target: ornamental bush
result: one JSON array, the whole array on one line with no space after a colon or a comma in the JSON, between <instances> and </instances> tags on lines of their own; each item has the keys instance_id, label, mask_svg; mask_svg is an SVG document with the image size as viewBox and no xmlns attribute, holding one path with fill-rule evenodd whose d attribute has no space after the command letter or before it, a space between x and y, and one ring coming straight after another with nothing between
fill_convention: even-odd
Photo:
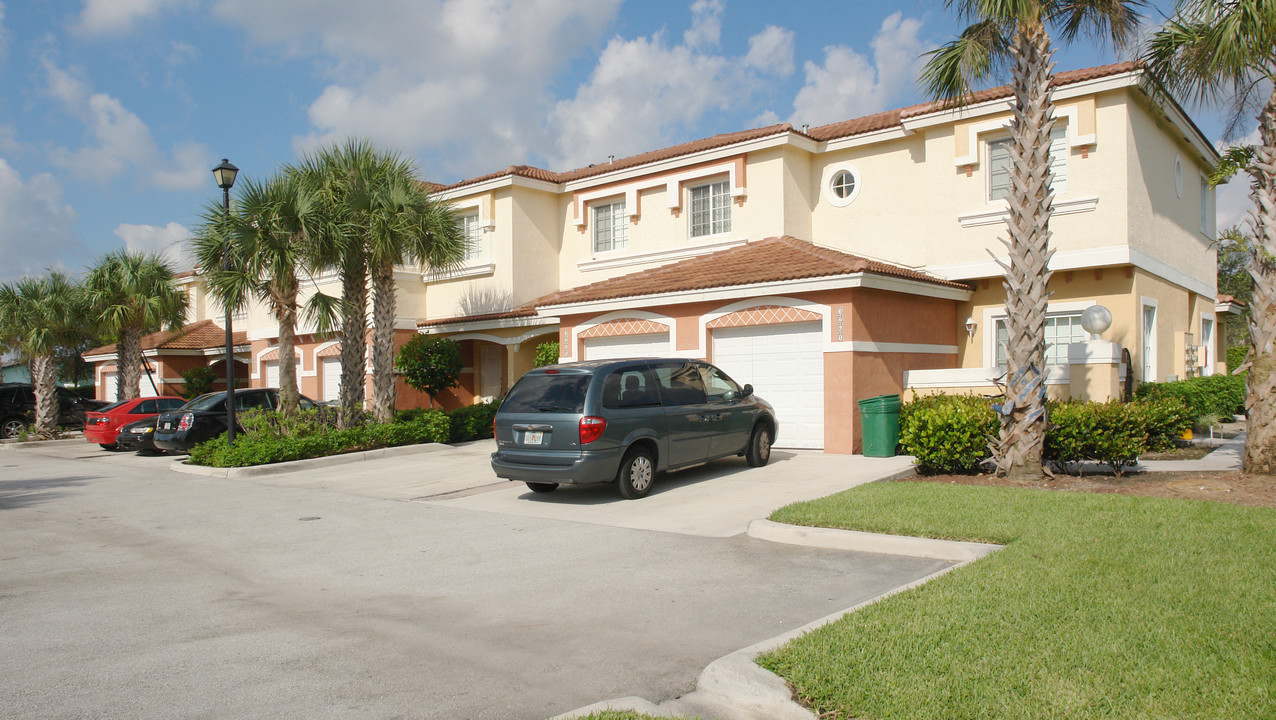
<instances>
[{"instance_id":1,"label":"ornamental bush","mask_svg":"<svg viewBox=\"0 0 1276 720\"><path fill-rule=\"evenodd\" d=\"M1245 380L1243 375L1212 375L1171 382L1153 383L1143 383L1135 392L1136 397L1142 399L1176 398L1182 401L1193 417L1210 416L1229 416L1242 413L1246 396Z\"/></svg>"},{"instance_id":2,"label":"ornamental bush","mask_svg":"<svg viewBox=\"0 0 1276 720\"><path fill-rule=\"evenodd\" d=\"M542 343L537 346L532 367L540 367L559 363L560 354L559 356L560 349L558 341L553 341Z\"/></svg>"},{"instance_id":3,"label":"ornamental bush","mask_svg":"<svg viewBox=\"0 0 1276 720\"><path fill-rule=\"evenodd\" d=\"M448 412L450 423L450 433L448 442L464 442L479 439L491 438L493 434L493 420L502 399L498 398L495 401L480 403Z\"/></svg>"},{"instance_id":4,"label":"ornamental bush","mask_svg":"<svg viewBox=\"0 0 1276 720\"><path fill-rule=\"evenodd\" d=\"M464 366L459 342L434 335L417 335L400 348L396 357L395 367L408 385L433 397L444 390L457 386L460 374Z\"/></svg>"},{"instance_id":5,"label":"ornamental bush","mask_svg":"<svg viewBox=\"0 0 1276 720\"><path fill-rule=\"evenodd\" d=\"M982 462L991 456L989 441L997 432L997 419L990 399L969 395L961 396L933 395L916 399L901 406L900 429L903 452L916 457L920 472L925 474L964 473L975 473Z\"/></svg>"},{"instance_id":6,"label":"ornamental bush","mask_svg":"<svg viewBox=\"0 0 1276 720\"><path fill-rule=\"evenodd\" d=\"M1227 348L1226 361L1229 374L1235 373L1237 369L1242 365L1248 354L1248 347L1242 346L1232 346Z\"/></svg>"}]
</instances>

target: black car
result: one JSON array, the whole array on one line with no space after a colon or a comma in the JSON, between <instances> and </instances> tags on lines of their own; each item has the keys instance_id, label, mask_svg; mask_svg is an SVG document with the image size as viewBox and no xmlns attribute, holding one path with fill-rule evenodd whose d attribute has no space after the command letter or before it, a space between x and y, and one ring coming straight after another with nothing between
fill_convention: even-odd
<instances>
[{"instance_id":1,"label":"black car","mask_svg":"<svg viewBox=\"0 0 1276 720\"><path fill-rule=\"evenodd\" d=\"M118 429L116 436L116 445L118 449L126 451L136 451L140 453L158 452L154 444L154 432L156 425L157 415L140 420L125 424Z\"/></svg>"},{"instance_id":2,"label":"black car","mask_svg":"<svg viewBox=\"0 0 1276 720\"><path fill-rule=\"evenodd\" d=\"M206 393L195 398L178 410L161 413L157 418L153 441L155 449L170 451L187 452L196 445L226 433L226 392ZM275 410L278 406L278 388L252 388L235 391L235 407L237 413L253 409ZM301 409L312 409L318 407L311 399L301 396L300 404Z\"/></svg>"},{"instance_id":3,"label":"black car","mask_svg":"<svg viewBox=\"0 0 1276 720\"><path fill-rule=\"evenodd\" d=\"M0 438L8 439L15 438L26 428L33 424L35 419L36 399L33 385L28 383L2 383L0 387ZM86 412L98 410L109 403L85 398L63 387L56 387L59 409L58 425L63 428L80 429L84 427Z\"/></svg>"},{"instance_id":4,"label":"black car","mask_svg":"<svg viewBox=\"0 0 1276 720\"><path fill-rule=\"evenodd\" d=\"M716 367L705 362L685 359L635 359L580 362L539 368L526 373L507 394L496 415L494 425L497 450L490 458L496 476L526 483L534 492L550 492L560 484L616 483L624 498L639 498L649 493L656 474L695 466L723 457L739 455L754 467L767 464L778 427L773 406L755 395L750 384L742 387Z\"/></svg>"}]
</instances>

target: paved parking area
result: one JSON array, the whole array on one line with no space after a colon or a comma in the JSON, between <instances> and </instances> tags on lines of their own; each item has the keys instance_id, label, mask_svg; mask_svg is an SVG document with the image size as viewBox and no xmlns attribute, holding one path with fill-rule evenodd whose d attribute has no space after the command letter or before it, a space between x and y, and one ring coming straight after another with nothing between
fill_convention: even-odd
<instances>
[{"instance_id":1,"label":"paved parking area","mask_svg":"<svg viewBox=\"0 0 1276 720\"><path fill-rule=\"evenodd\" d=\"M602 488L564 491L530 501L518 484L491 485L481 442L448 454L331 467L325 472L232 479L184 475L168 469L172 458L106 453L90 445L60 444L0 454L0 670L0 714L15 717L543 718L606 698L637 695L658 701L686 694L709 661L949 567L948 562L777 545L745 537L701 537L623 526L660 523L663 502L735 511L744 483L774 484L729 462L674 477L643 501L621 501ZM818 466L798 453L767 470ZM495 505L478 509L467 505L479 499ZM578 513L571 521L546 515Z\"/></svg>"}]
</instances>

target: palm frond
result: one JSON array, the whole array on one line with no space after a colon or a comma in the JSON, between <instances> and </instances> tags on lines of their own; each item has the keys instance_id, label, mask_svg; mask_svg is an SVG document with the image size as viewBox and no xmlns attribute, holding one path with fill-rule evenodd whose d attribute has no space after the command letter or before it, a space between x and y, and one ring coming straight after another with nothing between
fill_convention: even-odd
<instances>
[{"instance_id":1,"label":"palm frond","mask_svg":"<svg viewBox=\"0 0 1276 720\"><path fill-rule=\"evenodd\" d=\"M939 100L960 103L982 82L1004 70L1009 60L1009 41L1003 25L994 20L986 19L971 25L962 32L961 36L935 50L924 54L928 59L921 73L920 82L927 96Z\"/></svg>"},{"instance_id":2,"label":"palm frond","mask_svg":"<svg viewBox=\"0 0 1276 720\"><path fill-rule=\"evenodd\" d=\"M1117 49L1127 48L1135 42L1143 17L1141 10L1147 6L1146 0L1061 0L1051 4L1049 19L1058 26L1061 38L1067 42L1073 42L1081 35L1110 44Z\"/></svg>"}]
</instances>

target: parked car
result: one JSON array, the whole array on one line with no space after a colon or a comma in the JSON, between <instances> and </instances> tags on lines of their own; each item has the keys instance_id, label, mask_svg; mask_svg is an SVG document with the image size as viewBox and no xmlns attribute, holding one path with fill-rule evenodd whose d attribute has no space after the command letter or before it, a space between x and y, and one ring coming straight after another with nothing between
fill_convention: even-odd
<instances>
[{"instance_id":1,"label":"parked car","mask_svg":"<svg viewBox=\"0 0 1276 720\"><path fill-rule=\"evenodd\" d=\"M617 483L621 496L638 499L649 492L657 473L684 469L726 456L744 456L752 467L766 465L778 428L774 409L746 384L743 388L715 366L705 362L681 359L631 359L581 362L537 368L524 375L507 394L494 419L497 448L490 461L496 476L526 483L535 492L551 492L561 484Z\"/></svg>"},{"instance_id":2,"label":"parked car","mask_svg":"<svg viewBox=\"0 0 1276 720\"><path fill-rule=\"evenodd\" d=\"M146 454L162 452L157 449L154 444L154 433L158 415L127 423L120 427L116 436L116 447L123 451L135 451L139 454Z\"/></svg>"},{"instance_id":3,"label":"parked car","mask_svg":"<svg viewBox=\"0 0 1276 720\"><path fill-rule=\"evenodd\" d=\"M96 443L106 449L115 449L118 430L124 425L135 421L154 416L162 412L178 409L186 403L185 399L175 396L159 396L122 400L94 411L87 412L84 428L85 439L89 442Z\"/></svg>"},{"instance_id":4,"label":"parked car","mask_svg":"<svg viewBox=\"0 0 1276 720\"><path fill-rule=\"evenodd\" d=\"M179 409L162 413L158 416L154 437L155 449L170 451L187 452L197 444L219 436L226 432L226 392L222 391L202 395L192 400ZM236 413L258 408L272 410L278 407L278 388L252 388L234 391ZM301 409L312 409L318 406L311 400L302 395L300 402Z\"/></svg>"},{"instance_id":5,"label":"parked car","mask_svg":"<svg viewBox=\"0 0 1276 720\"><path fill-rule=\"evenodd\" d=\"M0 438L8 439L15 438L25 429L33 424L35 419L36 400L33 385L29 383L2 383L0 387ZM63 387L57 387L59 406L58 426L62 428L80 428L84 426L86 412L100 409L106 402L85 398Z\"/></svg>"}]
</instances>

